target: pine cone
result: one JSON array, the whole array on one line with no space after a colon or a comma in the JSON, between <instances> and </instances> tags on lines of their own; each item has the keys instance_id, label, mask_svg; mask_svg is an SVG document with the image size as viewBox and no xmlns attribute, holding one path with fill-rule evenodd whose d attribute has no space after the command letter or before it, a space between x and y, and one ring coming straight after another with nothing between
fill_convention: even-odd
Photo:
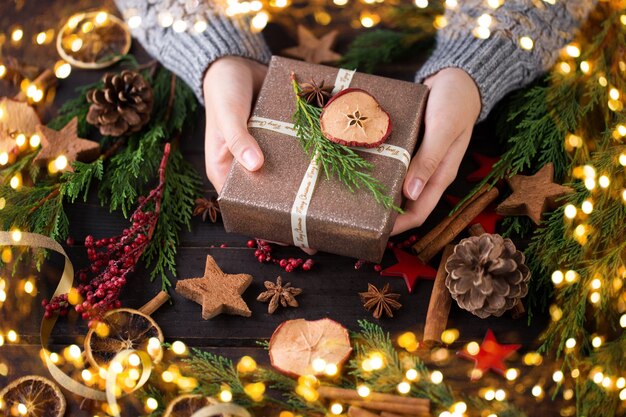
<instances>
[{"instance_id":1,"label":"pine cone","mask_svg":"<svg viewBox=\"0 0 626 417\"><path fill-rule=\"evenodd\" d=\"M527 283L530 278L530 271L524 263L524 256L522 252L518 251L512 241L496 234L485 234L474 236L462 240L454 249L454 253L448 258L445 267L448 274L445 283L451 294L461 308L467 310L481 318L485 318L492 315L499 316L516 305L518 301L526 295L528 291Z\"/></svg>"},{"instance_id":2,"label":"pine cone","mask_svg":"<svg viewBox=\"0 0 626 417\"><path fill-rule=\"evenodd\" d=\"M86 96L88 101L91 105L86 118L87 122L98 127L101 134L107 136L118 136L139 131L149 121L153 105L153 97L152 88L139 73L128 70L125 70L118 74L108 73L103 78L104 88L90 90Z\"/></svg>"}]
</instances>

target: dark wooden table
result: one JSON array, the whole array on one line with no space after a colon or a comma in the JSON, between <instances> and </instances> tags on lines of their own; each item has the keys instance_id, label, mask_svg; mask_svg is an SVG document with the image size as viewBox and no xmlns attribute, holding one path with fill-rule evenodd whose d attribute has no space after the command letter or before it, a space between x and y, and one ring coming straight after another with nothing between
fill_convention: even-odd
<instances>
[{"instance_id":1,"label":"dark wooden table","mask_svg":"<svg viewBox=\"0 0 626 417\"><path fill-rule=\"evenodd\" d=\"M354 330L359 319L375 320L364 309L357 293L366 290L368 282L381 286L389 281L393 290L402 294L400 301L404 306L394 318L376 321L386 330L396 335L404 331L422 332L432 286L431 281L419 281L413 294L408 294L403 279L380 277L369 264L355 271L355 260L324 253L312 256L316 263L313 271L285 274L278 266L259 264L246 244L248 237L225 233L221 223L205 223L194 217L191 231L183 232L177 258L177 274L180 279L202 275L206 255L210 253L227 273L251 273L255 280L243 296L253 313L251 318L223 315L208 321L201 320L199 305L182 298L172 291L173 304L164 306L153 315L163 330L168 341L181 340L187 344L236 358L245 354L255 357L260 363L267 364L267 353L256 345L257 341L269 338L276 327L285 320L297 318L316 319L329 316ZM53 258L37 276L39 293L30 306L21 306L19 312L0 311L0 332L15 328L21 337L18 343L6 343L0 349L0 362L7 365L6 372L0 372L0 387L21 375L33 373L47 376L47 371L39 359L38 330L43 311L40 305L41 298L49 296L56 284L59 262ZM25 36L21 46L5 44L2 57L15 56L32 65L43 67L50 66L58 59L51 44L46 47L33 45L29 38L41 30L54 27L73 12L95 6L113 10L112 2L78 1L71 5L61 1L26 1L18 12L13 1L4 2L0 7L0 33L8 36L14 24L25 26ZM477 383L471 383L467 376L472 367L471 363L452 358L441 365L447 380L454 388L467 393L474 393L484 386L503 386L509 393L509 398L532 415L555 411L564 404L538 403L528 392L535 382L545 381L552 369L538 375L538 370L520 366L519 358L512 364L522 368L522 377L515 383L509 383L503 377L489 375ZM502 343L522 343L524 351L538 347L537 337L547 320L538 316L529 327L525 318L514 320L508 316L482 320L453 306L448 326L461 330L457 347L468 341L482 339L487 329L492 329ZM101 237L117 235L128 224L120 212L110 213L94 199L85 204L67 205L71 234L77 244L66 248L75 265L84 265L86 258L82 242L87 234ZM267 305L256 301L256 297L263 289L263 280L274 280L277 275L282 275L296 286L304 289L298 309L282 309L273 315L267 315ZM159 282L150 282L147 271L142 266L132 277L124 290L123 305L137 308L156 294L160 287ZM61 81L53 104L44 110L44 118L49 119L63 102L75 96L74 88L96 80L102 76L103 71L83 71L74 69L68 79ZM199 115L194 133L188 135L181 141L184 154L200 173L204 173L203 128L205 119ZM58 348L73 343L81 344L85 331L84 323L63 321L57 325L54 337L54 347ZM478 127L470 150L490 154L497 153L498 148L493 135L493 122ZM478 166L467 156L460 169L457 181L447 191L462 197L472 186L463 179ZM411 80L417 66L416 62L384 68L384 75ZM442 201L424 226L413 233L423 234L448 213L450 206ZM282 47L288 38L292 45L294 37L271 25L266 32L270 43ZM71 416L93 415L79 408L81 400L67 392ZM277 248L279 256L304 257L297 248ZM149 58L136 42L132 51L142 62ZM0 81L0 94L10 94L12 90L8 83ZM213 188L205 178L204 186L207 196L216 195ZM388 252L381 264L386 267L396 262ZM521 384L524 393L514 394ZM344 46L349 39L341 39Z\"/></svg>"}]
</instances>

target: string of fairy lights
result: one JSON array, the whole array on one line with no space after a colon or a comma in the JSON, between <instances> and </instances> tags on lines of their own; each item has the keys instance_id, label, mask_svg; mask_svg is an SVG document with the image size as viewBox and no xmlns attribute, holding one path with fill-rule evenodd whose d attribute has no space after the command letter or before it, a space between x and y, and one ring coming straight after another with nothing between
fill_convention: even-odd
<instances>
[{"instance_id":1,"label":"string of fairy lights","mask_svg":"<svg viewBox=\"0 0 626 417\"><path fill-rule=\"evenodd\" d=\"M311 14L319 25L326 26L334 22L331 8L346 11L354 4L361 8L351 21L353 28L371 28L381 23L383 6L394 7L397 3L392 0L321 0L310 2L310 9L295 9L295 0L255 0L249 1L227 0L224 8L226 15L248 17L252 31L262 31L268 23L291 13ZM575 380L584 376L582 371L575 368L565 374L561 369L548 370L550 377L517 383L527 371L521 365L542 370L543 356L536 352L528 352L521 357L520 367L510 367L503 377L510 386L490 385L478 388L479 395L487 401L504 401L514 393L528 392L539 401L549 397L549 384L563 385L569 378ZM72 375L89 385L103 389L107 378L107 368L93 369L84 361L82 349L76 344L64 348L60 353L50 352L50 358L53 363L73 368ZM594 200L591 196L578 207L570 203L564 209L565 220L571 224L574 238L583 246L587 241L590 229L585 220L594 210ZM31 277L21 279L10 285L6 278L0 277L0 310L10 297L32 304L38 293L35 279ZM56 30L52 28L29 34L28 29L15 24L7 35L0 34L0 38L16 47L29 42L37 46L49 46L55 38ZM588 75L593 73L593 62L581 59L581 45L572 43L563 48L556 70L565 75L579 71ZM598 172L591 164L574 168L573 176L582 180L589 192L608 192L612 182L609 174ZM496 24L492 12L504 4L504 0L484 0L485 12L474 19L472 34L479 39L489 39ZM113 363L118 374L120 394L132 391L139 379L140 360L131 355L125 364ZM626 378L605 373L600 367L585 371L589 379L604 389L619 391L619 399L626 402ZM36 133L28 137L23 133L16 131L13 137L18 154L13 156L6 150L0 149L0 166L11 164L21 153L35 151L41 144L41 139ZM189 392L198 386L198 380L183 375L178 365L172 364L159 374L162 381L173 385L181 392ZM200 33L210 29L205 20L185 21L163 12L158 19L159 24L176 32L191 30ZM605 75L599 74L597 84L607 89L607 107L614 112L623 112L623 92L611 85ZM320 379L308 374L298 379L296 393L307 401L317 401ZM35 105L46 102L46 89L32 80L24 79L19 86L29 102ZM557 288L576 282L581 278L575 270L555 270L551 279ZM383 355L376 351L368 353L362 364L363 371L375 372L385 367ZM418 370L410 368L396 386L397 393L405 395L411 391L411 384L419 380ZM415 353L419 346L417 334L406 332L397 337L397 344L409 353ZM262 381L244 385L244 392L254 401L262 401L267 388ZM594 304L601 302L601 289L606 283L599 275L590 281L589 301ZM15 328L0 328L0 346L20 343L20 336ZM322 371L329 378L341 372L337 365L320 360L313 360L314 371ZM58 80L70 77L72 65L58 59L52 68ZM254 372L258 365L252 357L244 356L237 362L237 370L242 374ZM438 417L458 417L466 415L467 405L460 400ZM584 138L572 132L565 139L565 148L571 151L584 146ZM128 10L123 17L131 30L144 24L137 11ZM441 363L453 356L450 349L444 347L432 351L430 359L435 363ZM60 155L48 167L49 174L53 174L67 170L67 157ZM82 30L86 33L95 25L105 25L108 15L107 11L100 11ZM459 340L459 330L449 328L440 337L448 347ZM522 49L532 51L536 42L530 33L516 40ZM188 355L188 349L183 342L175 340L170 349L177 356ZM618 123L611 132L616 141L626 138L626 126ZM329 407L331 415L345 414L346 404L334 401ZM231 387L224 386L218 396L221 402L230 402L233 398ZM144 405L147 413L160 407L157 399L148 396ZM22 175L18 171L8 182L16 190L23 186ZM77 34L68 44L73 53L85 46ZM429 377L434 384L444 383L444 374L439 370L433 370ZM556 304L549 309L552 320L559 321L564 313ZM0 253L1 260L8 265L13 259L11 249L5 247ZM574 398L574 389L565 385L560 394L566 402ZM148 354L154 354L162 347L157 338L148 342ZM444 14L434 17L433 24L438 30L448 24ZM626 269L621 268L611 285L620 287L626 275ZM361 383L356 392L366 399L371 393L373 388ZM565 341L565 353L575 350L579 342L573 337ZM470 354L479 352L480 345L473 340L463 347ZM600 348L605 341L602 335L592 335L591 343L594 348ZM9 364L0 360L0 377L10 374ZM458 0L445 0L444 6L450 10L459 7ZM415 8L426 8L430 6L429 0L414 0ZM618 163L626 168L626 151L618 155ZM0 61L0 79L7 75L8 67ZM15 242L21 241L21 231L14 229L11 236ZM626 328L626 313L619 320L620 328ZM279 417L296 417L290 411L282 411ZM0 211L6 206L6 200L0 196ZM618 193L626 203L626 188ZM102 412L111 413L108 404L103 404ZM626 72L626 63L620 61L619 69ZM542 0L550 6L559 0ZM622 14L621 23L626 26L626 14ZM0 107L0 120L7 115Z\"/></svg>"}]
</instances>

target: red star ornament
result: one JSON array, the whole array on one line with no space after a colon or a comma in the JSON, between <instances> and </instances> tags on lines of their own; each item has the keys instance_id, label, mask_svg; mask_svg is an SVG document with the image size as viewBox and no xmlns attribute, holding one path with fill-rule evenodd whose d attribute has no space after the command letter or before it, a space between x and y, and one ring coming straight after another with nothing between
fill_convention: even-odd
<instances>
[{"instance_id":1,"label":"red star ornament","mask_svg":"<svg viewBox=\"0 0 626 417\"><path fill-rule=\"evenodd\" d=\"M467 349L457 352L457 355L462 358L473 361L475 365L471 375L471 381L479 380L486 371L492 370L502 375L506 374L507 368L504 361L520 348L521 344L508 344L504 345L498 343L492 331L488 329L485 337L477 353L473 354L467 351Z\"/></svg>"},{"instance_id":2,"label":"red star ornament","mask_svg":"<svg viewBox=\"0 0 626 417\"><path fill-rule=\"evenodd\" d=\"M495 212L495 206L492 204L486 209L475 217L469 225L478 224L482 225L486 232L491 234L495 234L496 232L497 223L505 217ZM453 206L456 206L460 199L459 197L449 195L445 195L445 199Z\"/></svg>"},{"instance_id":3,"label":"red star ornament","mask_svg":"<svg viewBox=\"0 0 626 417\"><path fill-rule=\"evenodd\" d=\"M472 152L471 156L474 161L479 164L479 168L474 171L467 176L467 181L473 182L477 182L483 179L492 171L493 165L499 161L501 157L492 157L483 155L476 152Z\"/></svg>"},{"instance_id":4,"label":"red star ornament","mask_svg":"<svg viewBox=\"0 0 626 417\"><path fill-rule=\"evenodd\" d=\"M398 263L381 271L379 275L386 276L391 276L404 278L409 293L413 292L414 285L418 278L433 280L436 277L437 271L428 265L421 262L417 257L397 248L392 248L393 252L398 262Z\"/></svg>"}]
</instances>

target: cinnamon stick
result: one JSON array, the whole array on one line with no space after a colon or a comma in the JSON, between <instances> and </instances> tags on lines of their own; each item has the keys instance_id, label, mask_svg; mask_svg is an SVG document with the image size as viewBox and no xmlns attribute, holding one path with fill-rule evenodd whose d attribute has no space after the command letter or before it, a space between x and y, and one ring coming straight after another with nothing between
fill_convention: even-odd
<instances>
[{"instance_id":1,"label":"cinnamon stick","mask_svg":"<svg viewBox=\"0 0 626 417\"><path fill-rule=\"evenodd\" d=\"M446 328L451 305L451 296L449 291L445 284L447 274L445 267L448 257L454 252L454 245L449 244L444 249L442 257L433 286L426 318L423 339L430 342L439 342L442 333Z\"/></svg>"},{"instance_id":2,"label":"cinnamon stick","mask_svg":"<svg viewBox=\"0 0 626 417\"><path fill-rule=\"evenodd\" d=\"M521 300L519 300L517 304L510 310L511 314L514 319L518 319L524 315L526 311ZM469 233L473 236L479 236L487 232L485 230L480 224L473 224L469 229Z\"/></svg>"},{"instance_id":3,"label":"cinnamon stick","mask_svg":"<svg viewBox=\"0 0 626 417\"><path fill-rule=\"evenodd\" d=\"M139 311L149 316L155 312L159 308L170 298L169 294L165 291L160 291L157 295L141 307Z\"/></svg>"},{"instance_id":4,"label":"cinnamon stick","mask_svg":"<svg viewBox=\"0 0 626 417\"><path fill-rule=\"evenodd\" d=\"M379 417L379 414L376 414L362 408L355 406L350 406L348 409L347 415L350 417Z\"/></svg>"},{"instance_id":5,"label":"cinnamon stick","mask_svg":"<svg viewBox=\"0 0 626 417\"><path fill-rule=\"evenodd\" d=\"M410 405L398 403L380 401L358 400L350 400L346 402L350 405L377 411L386 411L398 414L403 414L414 417L421 417L425 414L430 412L429 408L417 407Z\"/></svg>"},{"instance_id":6,"label":"cinnamon stick","mask_svg":"<svg viewBox=\"0 0 626 417\"><path fill-rule=\"evenodd\" d=\"M464 230L476 217L480 213L485 209L498 197L499 193L498 188L492 188L472 202L452 220L444 230L434 239L430 243L426 248L417 255L420 260L424 263L428 263L432 258L448 244L453 241L456 236Z\"/></svg>"},{"instance_id":7,"label":"cinnamon stick","mask_svg":"<svg viewBox=\"0 0 626 417\"><path fill-rule=\"evenodd\" d=\"M489 185L486 184L481 188L469 199L460 206L454 213L447 217L422 238L416 242L413 248L414 252L417 254L421 252L448 227L453 220L472 203L478 198L488 191Z\"/></svg>"},{"instance_id":8,"label":"cinnamon stick","mask_svg":"<svg viewBox=\"0 0 626 417\"><path fill-rule=\"evenodd\" d=\"M390 402L408 405L416 407L430 409L430 401L427 399L380 393L375 392L371 392L366 399L368 400L380 402ZM360 396L356 390L334 387L322 386L318 388L319 397L341 401L347 401L351 400L358 401L364 400L364 398Z\"/></svg>"},{"instance_id":9,"label":"cinnamon stick","mask_svg":"<svg viewBox=\"0 0 626 417\"><path fill-rule=\"evenodd\" d=\"M57 83L57 79L54 73L51 69L45 69L31 84L35 85L44 91L53 86ZM21 91L13 97L18 101L26 101L27 97L25 91Z\"/></svg>"},{"instance_id":10,"label":"cinnamon stick","mask_svg":"<svg viewBox=\"0 0 626 417\"><path fill-rule=\"evenodd\" d=\"M380 413L380 417L407 417L406 415L398 414L384 411Z\"/></svg>"}]
</instances>

